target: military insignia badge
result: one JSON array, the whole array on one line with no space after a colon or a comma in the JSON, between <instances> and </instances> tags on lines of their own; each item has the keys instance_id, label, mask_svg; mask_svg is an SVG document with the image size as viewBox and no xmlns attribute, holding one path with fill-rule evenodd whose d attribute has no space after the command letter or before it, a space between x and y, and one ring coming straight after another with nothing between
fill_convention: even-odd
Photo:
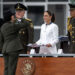
<instances>
[{"instance_id":1,"label":"military insignia badge","mask_svg":"<svg viewBox=\"0 0 75 75\"><path fill-rule=\"evenodd\" d=\"M18 3L18 10L20 8Z\"/></svg>"},{"instance_id":2,"label":"military insignia badge","mask_svg":"<svg viewBox=\"0 0 75 75\"><path fill-rule=\"evenodd\" d=\"M21 71L23 75L33 75L35 70L35 64L33 60L29 59L25 59L23 62L23 65Z\"/></svg>"},{"instance_id":3,"label":"military insignia badge","mask_svg":"<svg viewBox=\"0 0 75 75\"><path fill-rule=\"evenodd\" d=\"M33 28L33 24L31 20L32 19L26 19L29 23L30 21L30 27Z\"/></svg>"}]
</instances>

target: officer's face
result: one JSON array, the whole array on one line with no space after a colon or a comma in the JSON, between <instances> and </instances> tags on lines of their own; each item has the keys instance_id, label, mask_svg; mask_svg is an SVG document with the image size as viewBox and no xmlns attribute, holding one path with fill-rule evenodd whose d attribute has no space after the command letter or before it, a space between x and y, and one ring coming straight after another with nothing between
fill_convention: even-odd
<instances>
[{"instance_id":1,"label":"officer's face","mask_svg":"<svg viewBox=\"0 0 75 75\"><path fill-rule=\"evenodd\" d=\"M44 12L44 14L43 18L46 23L51 21L51 17L53 16L51 16L46 12Z\"/></svg>"},{"instance_id":2,"label":"officer's face","mask_svg":"<svg viewBox=\"0 0 75 75\"><path fill-rule=\"evenodd\" d=\"M16 17L19 18L23 18L24 14L25 14L25 10L17 10L16 13Z\"/></svg>"},{"instance_id":3,"label":"officer's face","mask_svg":"<svg viewBox=\"0 0 75 75\"><path fill-rule=\"evenodd\" d=\"M71 17L75 17L75 9L71 10L70 9L70 13Z\"/></svg>"}]
</instances>

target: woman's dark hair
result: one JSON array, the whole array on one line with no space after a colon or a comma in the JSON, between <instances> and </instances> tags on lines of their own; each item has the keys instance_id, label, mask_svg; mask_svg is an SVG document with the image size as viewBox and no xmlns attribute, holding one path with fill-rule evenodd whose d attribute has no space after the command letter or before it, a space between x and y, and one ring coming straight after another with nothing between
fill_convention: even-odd
<instances>
[{"instance_id":1,"label":"woman's dark hair","mask_svg":"<svg viewBox=\"0 0 75 75\"><path fill-rule=\"evenodd\" d=\"M0 20L0 28L4 23L4 21L1 17Z\"/></svg>"},{"instance_id":2,"label":"woman's dark hair","mask_svg":"<svg viewBox=\"0 0 75 75\"><path fill-rule=\"evenodd\" d=\"M5 10L3 14L4 18L4 22L10 21L11 20L11 16L15 14L13 13L9 10L6 10L6 12Z\"/></svg>"},{"instance_id":3,"label":"woman's dark hair","mask_svg":"<svg viewBox=\"0 0 75 75\"><path fill-rule=\"evenodd\" d=\"M51 22L55 22L55 16L53 12L53 14L49 11L44 11L46 12L50 15L48 16L52 16L51 21Z\"/></svg>"}]
</instances>

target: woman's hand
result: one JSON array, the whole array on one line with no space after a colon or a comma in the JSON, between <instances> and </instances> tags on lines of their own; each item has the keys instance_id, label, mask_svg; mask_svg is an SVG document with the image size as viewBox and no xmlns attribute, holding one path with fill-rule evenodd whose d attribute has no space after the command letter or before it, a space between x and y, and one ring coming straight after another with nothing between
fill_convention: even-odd
<instances>
[{"instance_id":1,"label":"woman's hand","mask_svg":"<svg viewBox=\"0 0 75 75\"><path fill-rule=\"evenodd\" d=\"M52 47L52 45L50 44L46 44L46 47Z\"/></svg>"}]
</instances>

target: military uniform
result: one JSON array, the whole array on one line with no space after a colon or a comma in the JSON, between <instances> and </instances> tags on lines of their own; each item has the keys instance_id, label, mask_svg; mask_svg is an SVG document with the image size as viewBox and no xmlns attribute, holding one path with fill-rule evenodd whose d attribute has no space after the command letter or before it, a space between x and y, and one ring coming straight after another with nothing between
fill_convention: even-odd
<instances>
[{"instance_id":1,"label":"military uniform","mask_svg":"<svg viewBox=\"0 0 75 75\"><path fill-rule=\"evenodd\" d=\"M71 37L71 45L70 43L71 47L71 52L74 53L75 53L75 18L73 18L71 19L72 29L70 33Z\"/></svg>"},{"instance_id":2,"label":"military uniform","mask_svg":"<svg viewBox=\"0 0 75 75\"><path fill-rule=\"evenodd\" d=\"M68 36L70 42L71 40L72 30L71 19L73 18L69 17L68 18L67 24Z\"/></svg>"},{"instance_id":3,"label":"military uniform","mask_svg":"<svg viewBox=\"0 0 75 75\"><path fill-rule=\"evenodd\" d=\"M19 22L16 18L14 21L15 22L11 22L10 20L6 23L2 25L0 32L0 44L2 47L2 51L4 59L4 66L5 64L4 68L5 66L4 71L4 75L15 75L17 64L19 53L21 50L24 50L26 54L27 50L26 49L26 45L31 42L32 42L32 39L31 38L33 38L32 31L30 31L34 29L31 27L31 22L26 20L27 19L22 19L24 18L20 19L20 20ZM24 6L21 8L26 8ZM8 16L6 13L7 17L8 19ZM12 15L9 17L10 18ZM32 37L31 36L32 34Z\"/></svg>"},{"instance_id":4,"label":"military uniform","mask_svg":"<svg viewBox=\"0 0 75 75\"><path fill-rule=\"evenodd\" d=\"M1 27L1 33L2 35L1 36L2 38L0 39L2 42L0 42L1 43L3 44L2 52L4 54L5 57L5 61L8 58L6 54L15 54L16 57L18 57L18 53L20 50L23 50L25 48L23 46L19 36L19 33L18 33L20 29L25 28L25 30L24 30L24 34L27 35L25 36L25 40L24 39L25 47L27 44L29 42L27 41L29 38L32 38L30 36L31 31L30 31L29 24L26 20L24 20L24 23L17 23L17 22L11 23L11 22L6 23ZM13 73L10 71L11 72L10 74L8 74L5 72L6 73L5 75L13 75ZM15 62L18 59L14 57L16 59ZM13 59L13 57L10 58ZM8 64L8 63L5 63L5 64ZM3 40L5 41L3 42ZM6 67L5 70L7 67L5 66ZM11 71L12 69L10 69ZM12 62L13 63L13 61ZM2 39L2 40L1 39ZM7 62L7 61L6 61ZM11 62L11 61L10 61ZM12 74L11 73L12 73Z\"/></svg>"},{"instance_id":5,"label":"military uniform","mask_svg":"<svg viewBox=\"0 0 75 75\"><path fill-rule=\"evenodd\" d=\"M14 23L8 22L8 23L6 23L1 27L1 31L4 38L5 43L4 43L3 50L2 50L2 53L5 53L5 52L15 51L15 50L21 50L21 49L24 49L23 46L21 45L23 42L22 41L24 41L24 45L26 46L28 42L33 42L31 41L31 37L30 34L31 34L30 26L29 26L30 25L29 22L27 22L26 20L22 20L22 22L18 23L16 21ZM21 29L24 29L24 33L22 33L22 34L24 34L24 37L23 40L22 39L20 39L21 32L22 30ZM8 43L11 41L11 43L8 45ZM14 41L13 39L15 39ZM12 39L13 41L11 41ZM5 50L5 49L7 49ZM22 37L21 37L22 38ZM24 38L25 38L25 39ZM17 40L18 39L18 40ZM20 44L21 43L21 44ZM10 50L11 49L11 50ZM13 50L14 49L14 50Z\"/></svg>"},{"instance_id":6,"label":"military uniform","mask_svg":"<svg viewBox=\"0 0 75 75\"><path fill-rule=\"evenodd\" d=\"M34 38L34 28L33 27L32 21L30 19L24 19L24 18L22 19L22 24L24 21L27 21L29 23L29 31L28 31L28 34L26 34L27 30L25 30L25 28L22 28L19 30L19 37L20 37L20 40L24 48L25 49L20 51L20 53L27 53L27 50L30 50L30 48L28 48L26 45L30 43L33 43L33 38ZM29 35L28 35L29 34Z\"/></svg>"},{"instance_id":7,"label":"military uniform","mask_svg":"<svg viewBox=\"0 0 75 75\"><path fill-rule=\"evenodd\" d=\"M29 29L30 31L29 31L29 37L26 37L25 31L24 33L25 29L23 28L19 31L19 34L20 34L20 39L24 47L24 50L21 51L20 53L27 53L27 50L30 50L30 48L26 47L25 40L27 42L27 45L28 43L33 43L33 38L34 38L34 28L33 28L33 25L31 19L25 19L25 18L21 18L21 20L23 20L23 21L26 20L27 22L29 22ZM15 5L16 13L17 11L21 11L21 10L27 10L27 7L19 3ZM16 18L16 19L20 19L20 18ZM26 38L28 39L26 40ZM25 37L26 37L26 38Z\"/></svg>"},{"instance_id":8,"label":"military uniform","mask_svg":"<svg viewBox=\"0 0 75 75\"><path fill-rule=\"evenodd\" d=\"M73 17L69 17L68 20L68 27L67 25L69 39L70 43L70 46L69 53L75 53L75 18ZM70 10L75 10L75 5L70 4Z\"/></svg>"}]
</instances>

